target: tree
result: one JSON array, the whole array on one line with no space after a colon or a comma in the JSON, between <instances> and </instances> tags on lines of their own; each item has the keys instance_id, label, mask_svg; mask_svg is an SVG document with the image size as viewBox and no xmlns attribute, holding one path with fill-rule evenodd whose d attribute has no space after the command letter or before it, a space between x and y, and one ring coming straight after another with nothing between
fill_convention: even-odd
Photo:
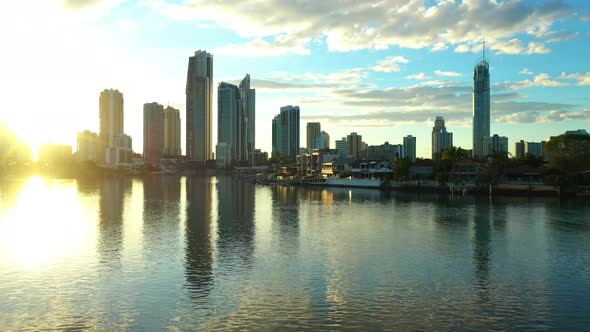
<instances>
[{"instance_id":1,"label":"tree","mask_svg":"<svg viewBox=\"0 0 590 332\"><path fill-rule=\"evenodd\" d=\"M402 158L394 157L393 161L394 171L394 176L396 180L407 180L409 177L411 162L409 158Z\"/></svg>"},{"instance_id":2,"label":"tree","mask_svg":"<svg viewBox=\"0 0 590 332\"><path fill-rule=\"evenodd\" d=\"M556 169L566 174L571 174L580 172L590 170L590 136L578 134L564 134L550 139L545 146L545 151L549 158L549 167Z\"/></svg>"}]
</instances>

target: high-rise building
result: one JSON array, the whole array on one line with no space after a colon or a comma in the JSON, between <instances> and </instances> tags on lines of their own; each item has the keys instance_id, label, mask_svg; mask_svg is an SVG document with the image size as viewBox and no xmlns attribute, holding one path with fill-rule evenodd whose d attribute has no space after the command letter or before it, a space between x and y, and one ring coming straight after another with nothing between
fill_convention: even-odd
<instances>
[{"instance_id":1,"label":"high-rise building","mask_svg":"<svg viewBox=\"0 0 590 332\"><path fill-rule=\"evenodd\" d=\"M239 86L244 123L244 130L243 134L245 137L245 144L246 150L244 159L248 159L248 156L255 151L255 137L256 133L255 126L256 120L255 122L256 108L255 89L250 89L250 76L248 73L241 82Z\"/></svg>"},{"instance_id":2,"label":"high-rise building","mask_svg":"<svg viewBox=\"0 0 590 332\"><path fill-rule=\"evenodd\" d=\"M178 110L169 106L164 109L164 142L163 155L166 157L179 157L181 154L181 123L179 110Z\"/></svg>"},{"instance_id":3,"label":"high-rise building","mask_svg":"<svg viewBox=\"0 0 590 332\"><path fill-rule=\"evenodd\" d=\"M398 145L393 145L386 141L383 145L372 145L368 147L368 151L367 156L369 160L382 161L386 161L391 162L395 157L399 157L399 150Z\"/></svg>"},{"instance_id":4,"label":"high-rise building","mask_svg":"<svg viewBox=\"0 0 590 332\"><path fill-rule=\"evenodd\" d=\"M240 91L237 86L223 82L218 85L218 143L227 143L229 147L231 161L243 160L247 160L247 148L246 143L247 135L245 114L242 110L242 106L240 96Z\"/></svg>"},{"instance_id":5,"label":"high-rise building","mask_svg":"<svg viewBox=\"0 0 590 332\"><path fill-rule=\"evenodd\" d=\"M286 156L291 160L296 160L299 151L300 139L300 110L299 106L293 106L289 105L287 106L281 107L280 111L281 129L281 155Z\"/></svg>"},{"instance_id":6,"label":"high-rise building","mask_svg":"<svg viewBox=\"0 0 590 332\"><path fill-rule=\"evenodd\" d=\"M311 153L314 147L314 140L320 135L321 129L321 124L318 122L308 122L306 126L306 139L307 137L306 143L307 153Z\"/></svg>"},{"instance_id":7,"label":"high-rise building","mask_svg":"<svg viewBox=\"0 0 590 332\"><path fill-rule=\"evenodd\" d=\"M114 137L124 133L124 103L123 94L117 90L110 89L106 89L100 93L99 102L99 149L98 158L100 162L104 162L105 149L114 147Z\"/></svg>"},{"instance_id":8,"label":"high-rise building","mask_svg":"<svg viewBox=\"0 0 590 332\"><path fill-rule=\"evenodd\" d=\"M90 161L96 161L98 157L98 134L93 132L86 130L77 134L77 150L76 154L77 160L81 162Z\"/></svg>"},{"instance_id":9,"label":"high-rise building","mask_svg":"<svg viewBox=\"0 0 590 332\"><path fill-rule=\"evenodd\" d=\"M195 161L206 161L213 158L212 143L212 116L213 82L213 56L205 51L195 51L195 55L189 58L186 88L186 152L188 160Z\"/></svg>"},{"instance_id":10,"label":"high-rise building","mask_svg":"<svg viewBox=\"0 0 590 332\"><path fill-rule=\"evenodd\" d=\"M366 155L366 145L362 140L362 135L359 135L355 132L350 133L352 134L347 135L347 151L349 155L353 155L351 156L356 159L361 158L365 155Z\"/></svg>"},{"instance_id":11,"label":"high-rise building","mask_svg":"<svg viewBox=\"0 0 590 332\"><path fill-rule=\"evenodd\" d=\"M485 44L484 46L484 56L481 62L474 68L473 85L473 149L472 151L473 157L484 157L486 148L484 142L490 135L490 82L489 65L485 58Z\"/></svg>"},{"instance_id":12,"label":"high-rise building","mask_svg":"<svg viewBox=\"0 0 590 332\"><path fill-rule=\"evenodd\" d=\"M230 166L232 161L236 159L232 159L232 152L230 144L229 144L225 142L218 142L216 146L216 154L215 152L216 160L216 166L219 168L226 168Z\"/></svg>"},{"instance_id":13,"label":"high-rise building","mask_svg":"<svg viewBox=\"0 0 590 332\"><path fill-rule=\"evenodd\" d=\"M435 159L436 154L437 154L452 147L453 145L453 135L451 132L447 132L445 125L445 119L441 116L437 116L435 120L435 124L432 131L432 159Z\"/></svg>"},{"instance_id":14,"label":"high-rise building","mask_svg":"<svg viewBox=\"0 0 590 332\"><path fill-rule=\"evenodd\" d=\"M494 134L493 136L482 139L484 144L483 155L486 156L496 153L508 153L508 137L496 135L498 134Z\"/></svg>"},{"instance_id":15,"label":"high-rise building","mask_svg":"<svg viewBox=\"0 0 590 332\"><path fill-rule=\"evenodd\" d=\"M280 114L274 117L272 121L272 147L271 156L274 157L279 157L281 154L281 148L282 150L281 141L282 132L281 123L281 118Z\"/></svg>"},{"instance_id":16,"label":"high-rise building","mask_svg":"<svg viewBox=\"0 0 590 332\"><path fill-rule=\"evenodd\" d=\"M163 106L155 102L150 103L145 103L143 110L143 157L145 162L154 162L159 163L163 156L164 134L164 110Z\"/></svg>"},{"instance_id":17,"label":"high-rise building","mask_svg":"<svg viewBox=\"0 0 590 332\"><path fill-rule=\"evenodd\" d=\"M544 141L540 141L542 142L526 142L525 145L525 155L531 155L537 158L542 159L544 158L544 147L546 142Z\"/></svg>"},{"instance_id":18,"label":"high-rise building","mask_svg":"<svg viewBox=\"0 0 590 332\"><path fill-rule=\"evenodd\" d=\"M408 159L412 162L416 162L416 137L412 136L413 135L409 135L403 138L403 157Z\"/></svg>"},{"instance_id":19,"label":"high-rise building","mask_svg":"<svg viewBox=\"0 0 590 332\"><path fill-rule=\"evenodd\" d=\"M109 167L116 168L121 164L129 164L132 160L132 156L133 152L132 147L132 138L125 134L119 134L114 137L113 142L113 147L105 149L105 162Z\"/></svg>"},{"instance_id":20,"label":"high-rise building","mask_svg":"<svg viewBox=\"0 0 590 332\"><path fill-rule=\"evenodd\" d=\"M518 158L523 158L525 155L525 143L523 140L519 140L521 141L515 143L515 157Z\"/></svg>"},{"instance_id":21,"label":"high-rise building","mask_svg":"<svg viewBox=\"0 0 590 332\"><path fill-rule=\"evenodd\" d=\"M323 150L330 149L330 138L329 134L322 130L318 136L314 138L313 147L313 149L319 149Z\"/></svg>"},{"instance_id":22,"label":"high-rise building","mask_svg":"<svg viewBox=\"0 0 590 332\"><path fill-rule=\"evenodd\" d=\"M336 140L335 143L336 150L338 151L338 155L341 157L346 157L348 154L349 156L347 139L346 137L342 137L341 140Z\"/></svg>"}]
</instances>

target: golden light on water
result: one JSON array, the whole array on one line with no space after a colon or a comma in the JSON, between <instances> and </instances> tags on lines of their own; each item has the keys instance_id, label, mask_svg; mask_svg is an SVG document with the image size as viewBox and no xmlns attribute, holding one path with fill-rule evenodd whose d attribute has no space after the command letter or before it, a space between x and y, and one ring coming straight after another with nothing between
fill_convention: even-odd
<instances>
[{"instance_id":1,"label":"golden light on water","mask_svg":"<svg viewBox=\"0 0 590 332\"><path fill-rule=\"evenodd\" d=\"M85 223L84 212L77 198L76 183L73 181L63 182L48 180L40 178L31 178L25 183L17 199L12 202L3 202L0 212L0 256L1 260L22 266L28 269L35 269L43 265L58 261L74 259L82 253L85 247L92 246L91 236L95 225L91 223Z\"/></svg>"}]
</instances>

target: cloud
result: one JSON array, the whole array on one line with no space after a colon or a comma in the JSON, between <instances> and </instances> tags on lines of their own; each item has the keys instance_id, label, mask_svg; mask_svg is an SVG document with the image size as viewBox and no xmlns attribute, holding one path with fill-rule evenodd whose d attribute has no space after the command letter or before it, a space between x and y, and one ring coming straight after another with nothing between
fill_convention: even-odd
<instances>
[{"instance_id":1,"label":"cloud","mask_svg":"<svg viewBox=\"0 0 590 332\"><path fill-rule=\"evenodd\" d=\"M550 43L554 43L573 40L577 39L579 37L579 33L577 32L565 31L553 31L546 33L543 37L545 42Z\"/></svg>"},{"instance_id":2,"label":"cloud","mask_svg":"<svg viewBox=\"0 0 590 332\"><path fill-rule=\"evenodd\" d=\"M497 50L496 54L514 54L512 55L521 54L545 54L550 52L550 49L547 49L543 43L536 42L532 41L525 47L520 39L515 38L505 42L497 42L493 44L493 49Z\"/></svg>"},{"instance_id":3,"label":"cloud","mask_svg":"<svg viewBox=\"0 0 590 332\"><path fill-rule=\"evenodd\" d=\"M523 68L519 73L519 74L528 75L534 75L534 73L528 70L530 69L527 68Z\"/></svg>"},{"instance_id":4,"label":"cloud","mask_svg":"<svg viewBox=\"0 0 590 332\"><path fill-rule=\"evenodd\" d=\"M214 54L229 56L248 57L271 56L280 56L288 53L303 55L308 55L311 53L309 47L309 40L291 38L287 36L278 36L272 42L261 38L257 38L244 44L230 44L215 49L211 52Z\"/></svg>"},{"instance_id":5,"label":"cloud","mask_svg":"<svg viewBox=\"0 0 590 332\"><path fill-rule=\"evenodd\" d=\"M580 73L568 74L562 73L560 77L560 78L565 79L575 80L579 81L575 84L582 86L590 85L590 72L585 72L587 73Z\"/></svg>"},{"instance_id":6,"label":"cloud","mask_svg":"<svg viewBox=\"0 0 590 332\"><path fill-rule=\"evenodd\" d=\"M462 76L462 74L457 72L447 71L435 70L434 73L438 76L453 77L457 77Z\"/></svg>"},{"instance_id":7,"label":"cloud","mask_svg":"<svg viewBox=\"0 0 590 332\"><path fill-rule=\"evenodd\" d=\"M433 52L453 47L458 51L464 52L474 48L473 41L479 40L483 32L490 41L490 49L513 55L516 50L529 54L544 53L548 52L540 40L530 42L527 46L515 45L514 37L525 32L536 38L549 32L554 22L574 10L564 1L535 2L524 0L498 1L480 0L458 1L448 0L435 2L386 0L375 2L344 0L336 2L329 1L243 0L238 3L228 0L208 0L194 1L161 0L149 2L158 11L174 19L213 23L219 27L233 31L249 42L264 40L270 47L280 43L281 37L299 41L295 44L301 48L280 48L284 52L307 53L305 45L315 40L325 43L329 51L340 52L367 49L381 50L394 46L405 48L430 48Z\"/></svg>"},{"instance_id":8,"label":"cloud","mask_svg":"<svg viewBox=\"0 0 590 332\"><path fill-rule=\"evenodd\" d=\"M422 71L421 73L410 75L405 77L408 79L410 79L423 80L431 78L424 73Z\"/></svg>"},{"instance_id":9,"label":"cloud","mask_svg":"<svg viewBox=\"0 0 590 332\"><path fill-rule=\"evenodd\" d=\"M68 11L93 17L97 18L103 15L107 12L121 5L125 0L63 0L63 8Z\"/></svg>"},{"instance_id":10,"label":"cloud","mask_svg":"<svg viewBox=\"0 0 590 332\"><path fill-rule=\"evenodd\" d=\"M375 66L371 68L373 71L380 72L397 72L401 69L399 65L401 63L405 64L409 63L409 60L401 56L392 56L378 62L378 65Z\"/></svg>"},{"instance_id":11,"label":"cloud","mask_svg":"<svg viewBox=\"0 0 590 332\"><path fill-rule=\"evenodd\" d=\"M139 30L139 26L137 22L133 20L132 20L127 19L120 22L119 25L122 30L128 32L138 32Z\"/></svg>"}]
</instances>

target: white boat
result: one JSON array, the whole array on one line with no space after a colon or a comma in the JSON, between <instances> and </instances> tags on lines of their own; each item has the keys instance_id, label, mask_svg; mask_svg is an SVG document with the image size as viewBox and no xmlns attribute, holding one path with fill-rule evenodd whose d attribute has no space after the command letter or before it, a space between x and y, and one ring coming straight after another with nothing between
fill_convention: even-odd
<instances>
[{"instance_id":1,"label":"white boat","mask_svg":"<svg viewBox=\"0 0 590 332\"><path fill-rule=\"evenodd\" d=\"M349 178L345 179L337 178L329 178L322 184L326 186L350 187L373 188L378 188L383 187L385 184L384 180L365 178Z\"/></svg>"}]
</instances>

